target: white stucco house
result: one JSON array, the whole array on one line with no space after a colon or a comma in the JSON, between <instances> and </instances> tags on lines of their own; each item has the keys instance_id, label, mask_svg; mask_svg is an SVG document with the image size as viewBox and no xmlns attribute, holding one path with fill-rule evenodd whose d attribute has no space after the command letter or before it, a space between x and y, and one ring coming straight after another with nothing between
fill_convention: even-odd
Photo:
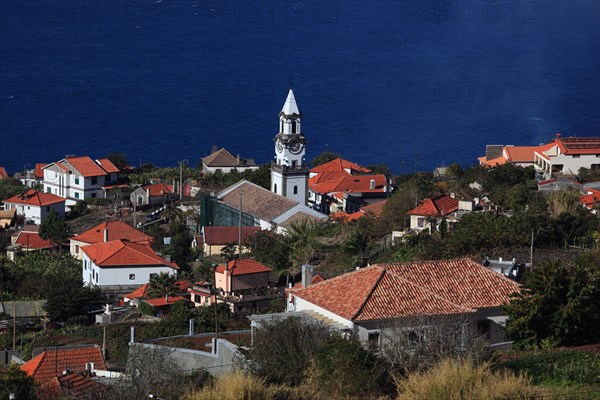
<instances>
[{"instance_id":1,"label":"white stucco house","mask_svg":"<svg viewBox=\"0 0 600 400\"><path fill-rule=\"evenodd\" d=\"M50 193L44 193L33 190L29 190L26 192L12 197L3 201L5 210L16 210L16 214L22 217L26 221L31 221L39 226L53 210L63 219L65 215L65 199Z\"/></svg>"},{"instance_id":2,"label":"white stucco house","mask_svg":"<svg viewBox=\"0 0 600 400\"><path fill-rule=\"evenodd\" d=\"M585 168L593 170L600 170L600 137L562 137L559 134L555 139L549 143L541 146L535 151L534 168L546 177L550 177L554 174L562 174L577 175L580 168Z\"/></svg>"},{"instance_id":3,"label":"white stucco house","mask_svg":"<svg viewBox=\"0 0 600 400\"><path fill-rule=\"evenodd\" d=\"M74 205L77 201L92 198L105 198L105 191L104 187L113 184L117 181L119 170L107 159L93 160L87 156L79 157L67 157L59 161L54 162L43 167L44 179L43 177L44 192L51 193L67 199L66 206Z\"/></svg>"},{"instance_id":4,"label":"white stucco house","mask_svg":"<svg viewBox=\"0 0 600 400\"><path fill-rule=\"evenodd\" d=\"M288 289L287 311L293 315L305 315L330 324L334 329L359 338L362 342L377 346L397 329L414 331L416 336L426 335L426 329L422 325L425 317L430 327L441 321L446 321L451 318L460 323L465 336L470 332L478 332L492 344L506 341L501 327L507 320L501 307L509 301L511 294L520 290L519 284L469 259L464 259L425 261L375 265L348 273L298 289Z\"/></svg>"},{"instance_id":5,"label":"white stucco house","mask_svg":"<svg viewBox=\"0 0 600 400\"><path fill-rule=\"evenodd\" d=\"M207 156L202 158L202 173L213 173L220 171L224 173L228 173L234 170L241 172L249 170L250 171L256 170L259 168L256 164L253 159L242 158L239 155L235 156L230 152L224 148L213 151L209 156Z\"/></svg>"},{"instance_id":6,"label":"white stucco house","mask_svg":"<svg viewBox=\"0 0 600 400\"><path fill-rule=\"evenodd\" d=\"M135 243L122 240L115 240L86 246L81 248L83 253L82 270L84 284L105 287L124 287L137 286L148 283L152 275L161 273L176 274L179 267L174 263L156 254L150 246L140 243Z\"/></svg>"}]
</instances>

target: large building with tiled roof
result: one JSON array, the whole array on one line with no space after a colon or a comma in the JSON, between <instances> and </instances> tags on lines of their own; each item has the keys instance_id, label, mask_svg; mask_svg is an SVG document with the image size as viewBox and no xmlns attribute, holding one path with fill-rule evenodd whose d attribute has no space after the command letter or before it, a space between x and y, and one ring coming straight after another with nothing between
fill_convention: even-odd
<instances>
[{"instance_id":1,"label":"large building with tiled roof","mask_svg":"<svg viewBox=\"0 0 600 400\"><path fill-rule=\"evenodd\" d=\"M103 222L81 233L70 238L70 252L72 256L80 260L82 259L83 255L81 248L88 245L117 240L125 240L131 242L146 244L150 244L154 238L145 234L122 221L115 220Z\"/></svg>"},{"instance_id":2,"label":"large building with tiled roof","mask_svg":"<svg viewBox=\"0 0 600 400\"><path fill-rule=\"evenodd\" d=\"M93 363L94 369L106 370L105 361L100 348L95 346L79 346L49 347L29 361L19 367L29 376L33 378L37 385L41 385L57 377L62 376L64 371L68 371L72 373L78 373L84 371L89 368L88 363Z\"/></svg>"},{"instance_id":3,"label":"large building with tiled roof","mask_svg":"<svg viewBox=\"0 0 600 400\"><path fill-rule=\"evenodd\" d=\"M122 240L114 240L82 247L83 257L82 263L84 284L107 287L130 287L148 283L152 275L162 273L175 274L179 268L176 264L156 254L151 247L145 244L130 242Z\"/></svg>"},{"instance_id":4,"label":"large building with tiled roof","mask_svg":"<svg viewBox=\"0 0 600 400\"><path fill-rule=\"evenodd\" d=\"M67 199L67 206L75 205L76 201L83 200L90 198L104 198L106 195L104 187L113 184L117 181L119 171L109 159L94 160L87 156L68 156L63 159L49 164L43 167L44 174L43 183L45 192L51 193Z\"/></svg>"},{"instance_id":5,"label":"large building with tiled roof","mask_svg":"<svg viewBox=\"0 0 600 400\"><path fill-rule=\"evenodd\" d=\"M205 173L212 173L219 171L226 173L235 170L242 172L248 170L256 170L258 167L253 159L242 158L239 155L235 156L230 152L224 148L222 148L212 152L210 155L202 158L202 171Z\"/></svg>"},{"instance_id":6,"label":"large building with tiled roof","mask_svg":"<svg viewBox=\"0 0 600 400\"><path fill-rule=\"evenodd\" d=\"M288 290L288 312L306 312L321 317L366 341L373 335L378 335L384 330L397 325L398 321L406 321L406 327L410 328L411 321L426 318L432 321L436 318L456 316L467 321L468 328L486 327L486 335L493 343L504 339L497 323L505 321L501 307L510 301L510 295L520 290L519 285L507 278L490 270L471 260L459 259L374 265L299 289Z\"/></svg>"},{"instance_id":7,"label":"large building with tiled roof","mask_svg":"<svg viewBox=\"0 0 600 400\"><path fill-rule=\"evenodd\" d=\"M197 241L197 245L201 244L204 254L208 256L220 255L223 248L230 244L236 245L236 250L240 237L240 228L235 226L204 226L201 230L201 236L200 243ZM251 250L245 245L246 241L258 232L261 231L260 227L256 227L242 227L241 235L242 243L242 252L246 253Z\"/></svg>"},{"instance_id":8,"label":"large building with tiled roof","mask_svg":"<svg viewBox=\"0 0 600 400\"><path fill-rule=\"evenodd\" d=\"M315 220L324 220L326 216L297 201L272 192L246 180L242 180L224 190L216 195L212 218L212 226L239 226L239 217L240 201L243 214L242 222L243 226L257 226L264 230L275 230L282 233L286 231L285 224L291 218L295 218L296 214L301 213Z\"/></svg>"},{"instance_id":9,"label":"large building with tiled roof","mask_svg":"<svg viewBox=\"0 0 600 400\"><path fill-rule=\"evenodd\" d=\"M10 210L15 209L17 215L22 217L26 221L30 221L35 224L40 225L53 210L63 219L65 215L65 199L53 194L40 192L32 189L23 193L4 200L4 210Z\"/></svg>"}]
</instances>

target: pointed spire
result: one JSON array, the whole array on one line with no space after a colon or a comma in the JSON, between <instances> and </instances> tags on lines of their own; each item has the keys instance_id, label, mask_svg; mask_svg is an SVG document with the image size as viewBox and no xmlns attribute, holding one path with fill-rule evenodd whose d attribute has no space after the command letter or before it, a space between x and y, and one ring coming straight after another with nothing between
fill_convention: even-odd
<instances>
[{"instance_id":1,"label":"pointed spire","mask_svg":"<svg viewBox=\"0 0 600 400\"><path fill-rule=\"evenodd\" d=\"M290 87L290 89L284 105L281 112L286 115L289 115L296 114L300 115L300 112L296 103L296 102L293 91Z\"/></svg>"}]
</instances>

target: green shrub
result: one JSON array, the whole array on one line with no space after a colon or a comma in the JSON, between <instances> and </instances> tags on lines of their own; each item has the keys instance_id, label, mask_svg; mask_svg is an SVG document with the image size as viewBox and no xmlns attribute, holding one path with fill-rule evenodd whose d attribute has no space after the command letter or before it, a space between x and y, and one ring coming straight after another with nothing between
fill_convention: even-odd
<instances>
[{"instance_id":1,"label":"green shrub","mask_svg":"<svg viewBox=\"0 0 600 400\"><path fill-rule=\"evenodd\" d=\"M600 357L598 353L594 353L581 351L555 351L526 355L513 360L500 363L499 367L510 369L516 373L526 372L532 379L533 383L554 386L587 385L593 385L600 377Z\"/></svg>"}]
</instances>

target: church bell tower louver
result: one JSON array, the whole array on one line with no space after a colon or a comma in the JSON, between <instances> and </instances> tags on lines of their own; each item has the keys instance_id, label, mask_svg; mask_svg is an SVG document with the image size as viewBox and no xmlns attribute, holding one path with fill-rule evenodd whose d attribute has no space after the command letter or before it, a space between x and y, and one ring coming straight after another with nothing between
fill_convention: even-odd
<instances>
[{"instance_id":1,"label":"church bell tower louver","mask_svg":"<svg viewBox=\"0 0 600 400\"><path fill-rule=\"evenodd\" d=\"M303 134L301 129L302 119L302 115L297 105L292 88L290 87L285 103L279 115L279 132L275 137L275 160L272 164L271 169L271 191L306 205L308 196L308 181L309 171L305 161L305 153L306 139Z\"/></svg>"}]
</instances>

